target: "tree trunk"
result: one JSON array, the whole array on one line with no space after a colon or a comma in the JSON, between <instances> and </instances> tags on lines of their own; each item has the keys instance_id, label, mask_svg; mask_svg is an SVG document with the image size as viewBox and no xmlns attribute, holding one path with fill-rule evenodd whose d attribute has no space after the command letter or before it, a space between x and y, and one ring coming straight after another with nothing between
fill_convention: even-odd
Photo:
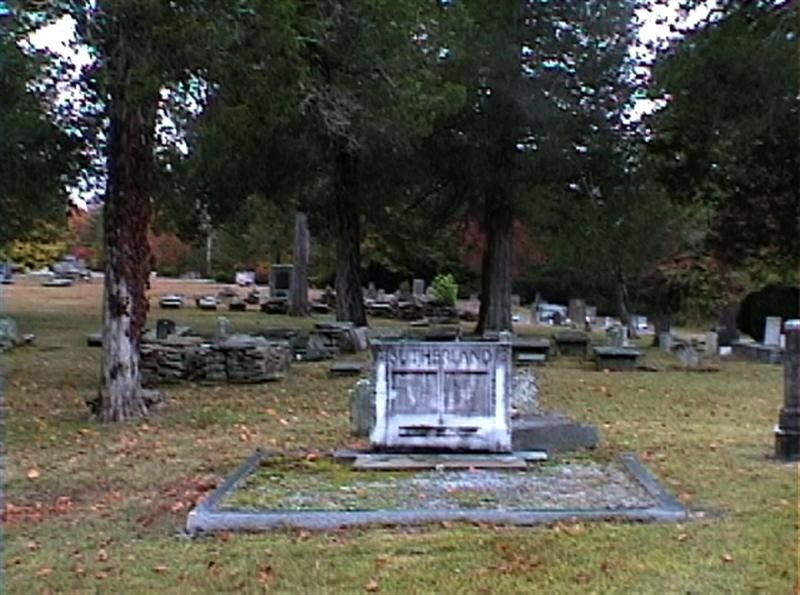
<instances>
[{"instance_id":1,"label":"tree trunk","mask_svg":"<svg viewBox=\"0 0 800 595\"><path fill-rule=\"evenodd\" d=\"M140 341L148 310L147 291L151 266L151 256L147 236L151 215L150 199L153 175L153 136L157 94L151 103L134 105L126 96L124 84L118 84L109 98L110 109L108 177L104 210L105 277L103 312L103 340L99 416L102 421L119 422L146 415L147 408L142 395L139 362Z\"/></svg>"},{"instance_id":2,"label":"tree trunk","mask_svg":"<svg viewBox=\"0 0 800 595\"><path fill-rule=\"evenodd\" d=\"M503 191L499 195L487 200L484 213L484 230L486 234L486 245L482 259L481 282L481 298L478 323L475 332L482 334L487 331L512 331L511 305L512 248L513 244L513 214Z\"/></svg>"},{"instance_id":3,"label":"tree trunk","mask_svg":"<svg viewBox=\"0 0 800 595\"><path fill-rule=\"evenodd\" d=\"M351 321L356 326L366 326L367 322L364 308L360 275L360 227L357 197L356 161L354 157L343 152L337 156L334 195L337 229L336 256L336 318L340 321Z\"/></svg>"},{"instance_id":4,"label":"tree trunk","mask_svg":"<svg viewBox=\"0 0 800 595\"><path fill-rule=\"evenodd\" d=\"M633 328L630 314L627 307L628 296L627 287L623 272L619 269L615 269L615 295L616 299L617 313L622 324L628 328L628 336L632 338L638 337L637 329Z\"/></svg>"},{"instance_id":5,"label":"tree trunk","mask_svg":"<svg viewBox=\"0 0 800 595\"><path fill-rule=\"evenodd\" d=\"M309 312L308 287L309 234L307 216L305 210L297 209L295 215L293 261L293 271L290 294L290 306L289 315L294 316L307 316Z\"/></svg>"}]
</instances>

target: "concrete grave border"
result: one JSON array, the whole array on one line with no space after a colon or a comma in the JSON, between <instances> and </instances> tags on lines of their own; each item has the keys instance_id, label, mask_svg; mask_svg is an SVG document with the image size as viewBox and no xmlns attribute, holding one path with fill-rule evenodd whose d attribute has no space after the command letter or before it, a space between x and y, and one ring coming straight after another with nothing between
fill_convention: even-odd
<instances>
[{"instance_id":1,"label":"concrete grave border","mask_svg":"<svg viewBox=\"0 0 800 595\"><path fill-rule=\"evenodd\" d=\"M657 501L656 507L622 509L542 509L520 510L470 509L454 510L396 510L344 511L220 510L221 501L253 472L270 453L257 450L217 488L187 516L186 533L192 537L217 531L266 531L287 528L295 528L318 531L333 530L343 527L371 525L418 525L431 523L461 521L502 525L532 526L570 520L620 520L638 522L679 522L688 520L689 514L685 507L666 491L633 453L620 453L618 460L635 481Z\"/></svg>"}]
</instances>

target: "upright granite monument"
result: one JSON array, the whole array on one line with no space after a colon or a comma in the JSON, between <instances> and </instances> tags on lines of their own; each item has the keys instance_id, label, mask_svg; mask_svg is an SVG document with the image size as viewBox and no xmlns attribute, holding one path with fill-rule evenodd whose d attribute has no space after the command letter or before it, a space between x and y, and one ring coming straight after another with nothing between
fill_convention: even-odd
<instances>
[{"instance_id":1,"label":"upright granite monument","mask_svg":"<svg viewBox=\"0 0 800 595\"><path fill-rule=\"evenodd\" d=\"M784 404L779 413L779 422L775 430L776 448L776 458L783 460L800 460L800 319L792 319L785 322L786 344L783 363L784 367Z\"/></svg>"}]
</instances>

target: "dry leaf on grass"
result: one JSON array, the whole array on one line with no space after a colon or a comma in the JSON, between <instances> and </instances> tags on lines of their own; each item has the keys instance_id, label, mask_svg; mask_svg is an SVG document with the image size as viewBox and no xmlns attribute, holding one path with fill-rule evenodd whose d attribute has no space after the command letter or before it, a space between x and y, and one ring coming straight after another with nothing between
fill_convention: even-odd
<instances>
[{"instance_id":1,"label":"dry leaf on grass","mask_svg":"<svg viewBox=\"0 0 800 595\"><path fill-rule=\"evenodd\" d=\"M370 579L366 585L364 589L368 592L375 592L379 591L379 583L374 579Z\"/></svg>"}]
</instances>

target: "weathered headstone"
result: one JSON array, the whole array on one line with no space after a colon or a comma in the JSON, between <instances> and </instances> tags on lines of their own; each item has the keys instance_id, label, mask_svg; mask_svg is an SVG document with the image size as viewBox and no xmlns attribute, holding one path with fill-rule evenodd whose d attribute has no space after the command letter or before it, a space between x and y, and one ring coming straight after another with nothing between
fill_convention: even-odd
<instances>
[{"instance_id":1,"label":"weathered headstone","mask_svg":"<svg viewBox=\"0 0 800 595\"><path fill-rule=\"evenodd\" d=\"M539 388L535 374L532 370L528 369L513 374L511 402L512 413L527 415L539 413Z\"/></svg>"},{"instance_id":2,"label":"weathered headstone","mask_svg":"<svg viewBox=\"0 0 800 595\"><path fill-rule=\"evenodd\" d=\"M520 307L521 303L521 296L518 294L512 294L511 297L511 303L512 307Z\"/></svg>"},{"instance_id":3,"label":"weathered headstone","mask_svg":"<svg viewBox=\"0 0 800 595\"><path fill-rule=\"evenodd\" d=\"M663 332L659 334L659 349L663 352L670 353L672 345L672 336L670 332Z\"/></svg>"},{"instance_id":4,"label":"weathered headstone","mask_svg":"<svg viewBox=\"0 0 800 595\"><path fill-rule=\"evenodd\" d=\"M584 326L586 318L586 307L584 299L574 298L569 299L568 316L573 324L577 325L579 328Z\"/></svg>"},{"instance_id":5,"label":"weathered headstone","mask_svg":"<svg viewBox=\"0 0 800 595\"><path fill-rule=\"evenodd\" d=\"M511 376L511 336L505 333L499 342L377 342L373 344L376 421L370 437L373 447L380 449L421 449L508 452L511 448L510 408Z\"/></svg>"},{"instance_id":6,"label":"weathered headstone","mask_svg":"<svg viewBox=\"0 0 800 595\"><path fill-rule=\"evenodd\" d=\"M705 354L710 357L715 358L718 356L719 349L718 344L718 334L713 331L708 331L705 336Z\"/></svg>"},{"instance_id":7,"label":"weathered headstone","mask_svg":"<svg viewBox=\"0 0 800 595\"><path fill-rule=\"evenodd\" d=\"M20 343L20 339L16 322L11 317L0 317L0 351L12 348Z\"/></svg>"},{"instance_id":8,"label":"weathered headstone","mask_svg":"<svg viewBox=\"0 0 800 595\"><path fill-rule=\"evenodd\" d=\"M779 421L775 430L776 450L776 458L783 460L796 460L800 458L800 320L796 319L787 320L785 325L786 337L786 351L783 362L784 368L784 403L779 414Z\"/></svg>"},{"instance_id":9,"label":"weathered headstone","mask_svg":"<svg viewBox=\"0 0 800 595\"><path fill-rule=\"evenodd\" d=\"M730 346L740 338L739 332L737 328L737 317L739 309L739 304L729 304L723 307L717 322L716 329L718 333L718 342L720 346Z\"/></svg>"},{"instance_id":10,"label":"weathered headstone","mask_svg":"<svg viewBox=\"0 0 800 595\"><path fill-rule=\"evenodd\" d=\"M374 425L375 419L374 394L373 385L372 381L367 379L360 379L349 392L350 406L350 431L353 436L364 437L368 437Z\"/></svg>"},{"instance_id":11,"label":"weathered headstone","mask_svg":"<svg viewBox=\"0 0 800 595\"><path fill-rule=\"evenodd\" d=\"M217 339L224 339L232 335L234 331L231 323L229 319L225 317L218 317L216 323L216 335Z\"/></svg>"},{"instance_id":12,"label":"weathered headstone","mask_svg":"<svg viewBox=\"0 0 800 595\"><path fill-rule=\"evenodd\" d=\"M174 320L168 319L158 319L156 323L156 339L159 340L165 339L171 335L175 333L176 328L176 324Z\"/></svg>"},{"instance_id":13,"label":"weathered headstone","mask_svg":"<svg viewBox=\"0 0 800 595\"><path fill-rule=\"evenodd\" d=\"M366 297L369 299L377 299L377 291L376 286L374 282L369 282L366 292Z\"/></svg>"},{"instance_id":14,"label":"weathered headstone","mask_svg":"<svg viewBox=\"0 0 800 595\"><path fill-rule=\"evenodd\" d=\"M772 345L776 346L780 345L781 324L782 320L781 317L768 316L765 320L764 340L763 345Z\"/></svg>"},{"instance_id":15,"label":"weathered headstone","mask_svg":"<svg viewBox=\"0 0 800 595\"><path fill-rule=\"evenodd\" d=\"M270 278L269 282L270 288L270 298L288 298L290 294L291 284L293 272L293 265L272 264L270 271Z\"/></svg>"},{"instance_id":16,"label":"weathered headstone","mask_svg":"<svg viewBox=\"0 0 800 595\"><path fill-rule=\"evenodd\" d=\"M607 342L607 346L618 348L626 347L628 343L627 333L628 329L623 325L613 325L608 328L606 332Z\"/></svg>"},{"instance_id":17,"label":"weathered headstone","mask_svg":"<svg viewBox=\"0 0 800 595\"><path fill-rule=\"evenodd\" d=\"M412 286L412 292L414 297L421 297L425 295L425 284L424 279L414 278Z\"/></svg>"}]
</instances>

